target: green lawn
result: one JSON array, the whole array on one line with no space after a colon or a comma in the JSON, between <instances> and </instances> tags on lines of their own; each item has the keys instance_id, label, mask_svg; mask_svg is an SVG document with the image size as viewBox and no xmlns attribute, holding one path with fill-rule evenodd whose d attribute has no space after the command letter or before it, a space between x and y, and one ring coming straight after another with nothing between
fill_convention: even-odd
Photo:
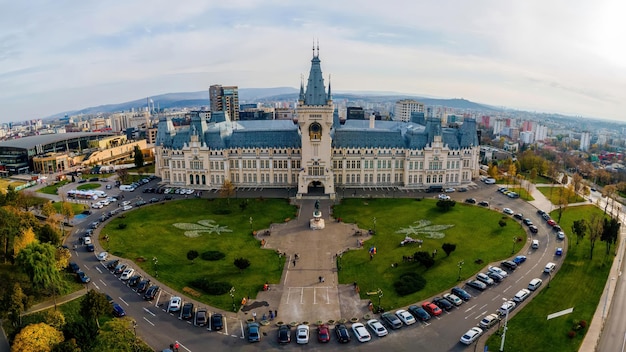
<instances>
[{"instance_id":1,"label":"green lawn","mask_svg":"<svg viewBox=\"0 0 626 352\"><path fill-rule=\"evenodd\" d=\"M84 204L74 203L70 202L73 212L75 215L80 213L89 208L88 206ZM52 205L56 211L57 213L61 213L62 203L63 202L54 202Z\"/></svg>"},{"instance_id":2,"label":"green lawn","mask_svg":"<svg viewBox=\"0 0 626 352\"><path fill-rule=\"evenodd\" d=\"M545 287L542 291L509 322L509 328L507 332L505 350L526 351L578 351L587 329L579 330L574 338L569 338L567 334L578 321L584 320L589 326L604 289L614 257L612 249L610 254L606 255L604 243L597 240L592 260L589 259L590 253L589 239L585 238L576 246L576 239L570 236L567 256L561 268L551 281L549 287ZM593 206L579 206L568 208L564 211L560 225L565 229L570 229L574 220L581 219L589 219L592 213L602 214L601 210ZM574 313L549 320L545 319L548 314L574 307ZM493 334L486 343L493 351L500 346L500 336ZM538 270L537 277L543 278L545 286L547 279Z\"/></svg>"},{"instance_id":3,"label":"green lawn","mask_svg":"<svg viewBox=\"0 0 626 352\"><path fill-rule=\"evenodd\" d=\"M524 242L513 244L513 238L517 236L526 240L526 234L519 224L511 218L483 208L459 203L449 212L443 213L435 205L437 201L426 199L419 201L410 199L344 199L341 204L335 206L333 214L346 222L358 224L360 228L373 228L373 219L376 218L376 235L363 246L367 249L347 252L340 260L342 269L339 273L339 283L359 282L361 298L368 298L367 292L373 292L380 288L385 295L380 304L386 309L396 308L423 300L448 289L458 283L459 267L458 262L463 261L460 277L464 280L472 276L490 262L510 257L513 250L518 251ZM429 230L423 226L420 234L409 234L416 239L423 239L422 249L416 243L400 247L400 243L405 237L405 233L397 233L412 226L419 227L417 221L426 219L432 221L431 226L446 225L454 225L448 229L437 231L446 235L442 238L428 238L425 232ZM396 294L393 284L402 274L409 272L418 272L426 279L427 283L424 289L416 293L401 297ZM403 262L403 256L410 256L419 251L432 252L437 249L435 265L427 270L415 262ZM453 243L457 245L456 250L447 258L441 247L443 243ZM371 247L376 247L377 253L371 262L367 250ZM508 226L500 227L497 223L504 218ZM376 296L371 296L373 303L378 304ZM398 262L398 267L391 266ZM482 262L475 261L482 258Z\"/></svg>"},{"instance_id":4,"label":"green lawn","mask_svg":"<svg viewBox=\"0 0 626 352\"><path fill-rule=\"evenodd\" d=\"M202 277L208 278L212 281L226 281L236 288L235 301L239 302L243 296L255 297L265 282L278 283L284 267L284 258L280 259L273 250L260 249L260 243L251 235L251 227L249 219L253 218L253 229L268 228L271 223L283 222L285 218L293 218L296 213L296 208L283 199L248 199L246 208L242 211L240 205L247 200L231 199L229 205L226 199L209 200L205 199L189 199L156 204L131 211L113 220L102 229L101 236L109 235L109 242L100 241L112 254L133 260L141 268L152 275L158 270L158 278L179 292L189 285L190 281ZM232 306L232 300L228 293L216 297L204 294L198 299L213 306L230 310ZM200 258L195 259L193 263L186 258L189 250L196 250L201 254L207 251L220 251L227 256L219 261L206 261ZM233 264L235 259L241 257L246 258L251 262L251 266L242 272ZM194 228L206 231L199 233L199 237L186 237L184 227L188 230ZM213 227L221 231L221 234L205 232ZM120 229L119 224L126 224L126 228ZM180 227L174 227L173 223L181 223ZM153 258L157 258L158 264L154 265Z\"/></svg>"},{"instance_id":5,"label":"green lawn","mask_svg":"<svg viewBox=\"0 0 626 352\"><path fill-rule=\"evenodd\" d=\"M55 183L51 185L46 186L38 190L38 192L55 195L58 194L58 189L63 186L71 182L68 180L64 180Z\"/></svg>"},{"instance_id":6,"label":"green lawn","mask_svg":"<svg viewBox=\"0 0 626 352\"><path fill-rule=\"evenodd\" d=\"M524 175L525 178L535 184L551 184L553 181L549 178L545 176L539 175L534 179L530 179L530 171L526 172L523 172L522 175Z\"/></svg>"},{"instance_id":7,"label":"green lawn","mask_svg":"<svg viewBox=\"0 0 626 352\"><path fill-rule=\"evenodd\" d=\"M552 204L557 205L559 204L560 190L561 187L557 186L553 187L548 186L546 187L536 187L544 196L550 200ZM576 194L574 194L568 198L568 204L583 202L586 200L584 198Z\"/></svg>"},{"instance_id":8,"label":"green lawn","mask_svg":"<svg viewBox=\"0 0 626 352\"><path fill-rule=\"evenodd\" d=\"M528 201L533 201L534 199L526 189L519 187L509 187L508 189L519 194L521 199Z\"/></svg>"},{"instance_id":9,"label":"green lawn","mask_svg":"<svg viewBox=\"0 0 626 352\"><path fill-rule=\"evenodd\" d=\"M79 185L76 189L79 190L89 190L96 189L101 187L101 184L99 183L87 183Z\"/></svg>"}]
</instances>

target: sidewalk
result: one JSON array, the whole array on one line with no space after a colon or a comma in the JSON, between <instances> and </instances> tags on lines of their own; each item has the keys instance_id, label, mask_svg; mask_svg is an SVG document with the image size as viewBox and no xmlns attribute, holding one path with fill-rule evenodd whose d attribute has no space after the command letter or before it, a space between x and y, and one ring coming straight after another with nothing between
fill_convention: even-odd
<instances>
[{"instance_id":1,"label":"sidewalk","mask_svg":"<svg viewBox=\"0 0 626 352\"><path fill-rule=\"evenodd\" d=\"M48 309L55 306L55 299L53 298L40 303L36 304L31 307L26 311L22 313L22 316L32 314L44 310ZM56 305L60 305L76 299L81 297L87 293L87 290L79 290L64 296L56 297Z\"/></svg>"}]
</instances>

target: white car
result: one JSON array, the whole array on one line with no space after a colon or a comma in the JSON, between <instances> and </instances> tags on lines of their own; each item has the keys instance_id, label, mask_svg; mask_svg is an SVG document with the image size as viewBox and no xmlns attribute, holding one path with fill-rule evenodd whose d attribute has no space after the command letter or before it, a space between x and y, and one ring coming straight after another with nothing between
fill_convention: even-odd
<instances>
[{"instance_id":1,"label":"white car","mask_svg":"<svg viewBox=\"0 0 626 352\"><path fill-rule=\"evenodd\" d=\"M455 295L450 293L447 293L443 295L443 299L444 298L449 301L454 305L456 306L460 306L463 302L463 300L459 298L459 297Z\"/></svg>"},{"instance_id":2,"label":"white car","mask_svg":"<svg viewBox=\"0 0 626 352\"><path fill-rule=\"evenodd\" d=\"M500 308L499 309L499 313L502 315L506 315L506 314L511 312L516 306L516 303L513 301L509 301L511 300L504 302Z\"/></svg>"},{"instance_id":3,"label":"white car","mask_svg":"<svg viewBox=\"0 0 626 352\"><path fill-rule=\"evenodd\" d=\"M556 264L552 262L548 262L550 263L547 263L544 269L544 273L550 273L554 271L556 267Z\"/></svg>"},{"instance_id":4,"label":"white car","mask_svg":"<svg viewBox=\"0 0 626 352\"><path fill-rule=\"evenodd\" d=\"M504 213L508 215L512 215L515 213L509 208L503 208L503 213Z\"/></svg>"},{"instance_id":5,"label":"white car","mask_svg":"<svg viewBox=\"0 0 626 352\"><path fill-rule=\"evenodd\" d=\"M105 252L100 252L97 256L98 260L103 261L107 260L108 258L108 252L104 251Z\"/></svg>"},{"instance_id":6,"label":"white car","mask_svg":"<svg viewBox=\"0 0 626 352\"><path fill-rule=\"evenodd\" d=\"M122 280L129 280L134 274L135 270L131 268L128 268L124 270L120 278Z\"/></svg>"},{"instance_id":7,"label":"white car","mask_svg":"<svg viewBox=\"0 0 626 352\"><path fill-rule=\"evenodd\" d=\"M96 209L100 209L103 208L103 204L99 202L94 203L92 204L92 208Z\"/></svg>"},{"instance_id":8,"label":"white car","mask_svg":"<svg viewBox=\"0 0 626 352\"><path fill-rule=\"evenodd\" d=\"M438 197L438 199L443 200L449 200L451 199L450 196L449 196L445 194L439 194Z\"/></svg>"},{"instance_id":9,"label":"white car","mask_svg":"<svg viewBox=\"0 0 626 352\"><path fill-rule=\"evenodd\" d=\"M83 242L84 240L84 244L87 245L93 244L92 243L91 237L87 236L85 236Z\"/></svg>"},{"instance_id":10,"label":"white car","mask_svg":"<svg viewBox=\"0 0 626 352\"><path fill-rule=\"evenodd\" d=\"M494 272L505 278L508 277L508 273L499 267L495 266L489 266L488 270L491 272Z\"/></svg>"},{"instance_id":11,"label":"white car","mask_svg":"<svg viewBox=\"0 0 626 352\"><path fill-rule=\"evenodd\" d=\"M500 321L500 317L496 314L490 314L486 316L479 322L479 326L483 329L488 329L496 324Z\"/></svg>"},{"instance_id":12,"label":"white car","mask_svg":"<svg viewBox=\"0 0 626 352\"><path fill-rule=\"evenodd\" d=\"M123 206L122 210L126 211L132 209L132 206L130 205L126 205L124 206Z\"/></svg>"},{"instance_id":13,"label":"white car","mask_svg":"<svg viewBox=\"0 0 626 352\"><path fill-rule=\"evenodd\" d=\"M110 203L111 202L107 199L109 198L105 199L104 199L99 202L104 206L108 206Z\"/></svg>"},{"instance_id":14,"label":"white car","mask_svg":"<svg viewBox=\"0 0 626 352\"><path fill-rule=\"evenodd\" d=\"M371 340L371 336L365 327L364 324L360 323L355 323L353 324L352 325L352 329L354 334L360 342L367 342Z\"/></svg>"},{"instance_id":15,"label":"white car","mask_svg":"<svg viewBox=\"0 0 626 352\"><path fill-rule=\"evenodd\" d=\"M171 312L178 311L181 309L182 300L181 297L174 296L170 298L169 304L169 308L167 309Z\"/></svg>"},{"instance_id":16,"label":"white car","mask_svg":"<svg viewBox=\"0 0 626 352\"><path fill-rule=\"evenodd\" d=\"M367 321L367 324L370 328L377 336L382 337L388 335L388 330L383 326L381 322L376 319L372 319Z\"/></svg>"},{"instance_id":17,"label":"white car","mask_svg":"<svg viewBox=\"0 0 626 352\"><path fill-rule=\"evenodd\" d=\"M475 341L482 335L483 331L481 328L475 327L473 327L469 330L461 337L460 342L464 344L469 345Z\"/></svg>"},{"instance_id":18,"label":"white car","mask_svg":"<svg viewBox=\"0 0 626 352\"><path fill-rule=\"evenodd\" d=\"M415 323L416 321L412 314L411 314L407 311L402 309L395 312L396 316L406 325L411 325Z\"/></svg>"},{"instance_id":19,"label":"white car","mask_svg":"<svg viewBox=\"0 0 626 352\"><path fill-rule=\"evenodd\" d=\"M297 344L307 344L309 341L309 326L307 325L302 324L297 327L296 334L296 340Z\"/></svg>"},{"instance_id":20,"label":"white car","mask_svg":"<svg viewBox=\"0 0 626 352\"><path fill-rule=\"evenodd\" d=\"M443 192L450 193L455 192L455 189L453 188L447 188L443 190L445 191Z\"/></svg>"},{"instance_id":21,"label":"white car","mask_svg":"<svg viewBox=\"0 0 626 352\"><path fill-rule=\"evenodd\" d=\"M563 231L559 231L558 233L557 231L557 237L560 241L561 240L565 239L565 233Z\"/></svg>"},{"instance_id":22,"label":"white car","mask_svg":"<svg viewBox=\"0 0 626 352\"><path fill-rule=\"evenodd\" d=\"M476 276L477 280L478 280L490 286L495 284L493 283L495 283L493 279L488 276L487 274L483 273L478 273Z\"/></svg>"}]
</instances>

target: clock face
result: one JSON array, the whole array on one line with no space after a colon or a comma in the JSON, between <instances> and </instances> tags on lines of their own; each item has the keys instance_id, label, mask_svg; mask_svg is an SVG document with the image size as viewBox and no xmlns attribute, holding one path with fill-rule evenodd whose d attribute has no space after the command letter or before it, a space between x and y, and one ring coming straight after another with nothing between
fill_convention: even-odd
<instances>
[{"instance_id":1,"label":"clock face","mask_svg":"<svg viewBox=\"0 0 626 352\"><path fill-rule=\"evenodd\" d=\"M321 139L322 130L322 126L318 123L316 122L309 126L309 135L311 139Z\"/></svg>"}]
</instances>

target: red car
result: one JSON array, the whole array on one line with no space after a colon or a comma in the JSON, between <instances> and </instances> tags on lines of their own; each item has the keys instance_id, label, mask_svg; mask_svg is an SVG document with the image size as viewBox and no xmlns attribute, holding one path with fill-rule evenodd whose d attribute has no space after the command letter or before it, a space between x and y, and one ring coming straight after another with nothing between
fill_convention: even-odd
<instances>
[{"instance_id":1,"label":"red car","mask_svg":"<svg viewBox=\"0 0 626 352\"><path fill-rule=\"evenodd\" d=\"M442 310L436 305L432 303L427 301L422 304L422 308L423 308L432 316L438 316L442 314Z\"/></svg>"},{"instance_id":2,"label":"red car","mask_svg":"<svg viewBox=\"0 0 626 352\"><path fill-rule=\"evenodd\" d=\"M553 220L551 219L547 221L547 224L551 226L555 226L556 224L557 223Z\"/></svg>"},{"instance_id":3,"label":"red car","mask_svg":"<svg viewBox=\"0 0 626 352\"><path fill-rule=\"evenodd\" d=\"M327 325L323 324L318 326L317 330L318 336L318 341L322 343L326 343L330 341L330 331Z\"/></svg>"}]
</instances>

